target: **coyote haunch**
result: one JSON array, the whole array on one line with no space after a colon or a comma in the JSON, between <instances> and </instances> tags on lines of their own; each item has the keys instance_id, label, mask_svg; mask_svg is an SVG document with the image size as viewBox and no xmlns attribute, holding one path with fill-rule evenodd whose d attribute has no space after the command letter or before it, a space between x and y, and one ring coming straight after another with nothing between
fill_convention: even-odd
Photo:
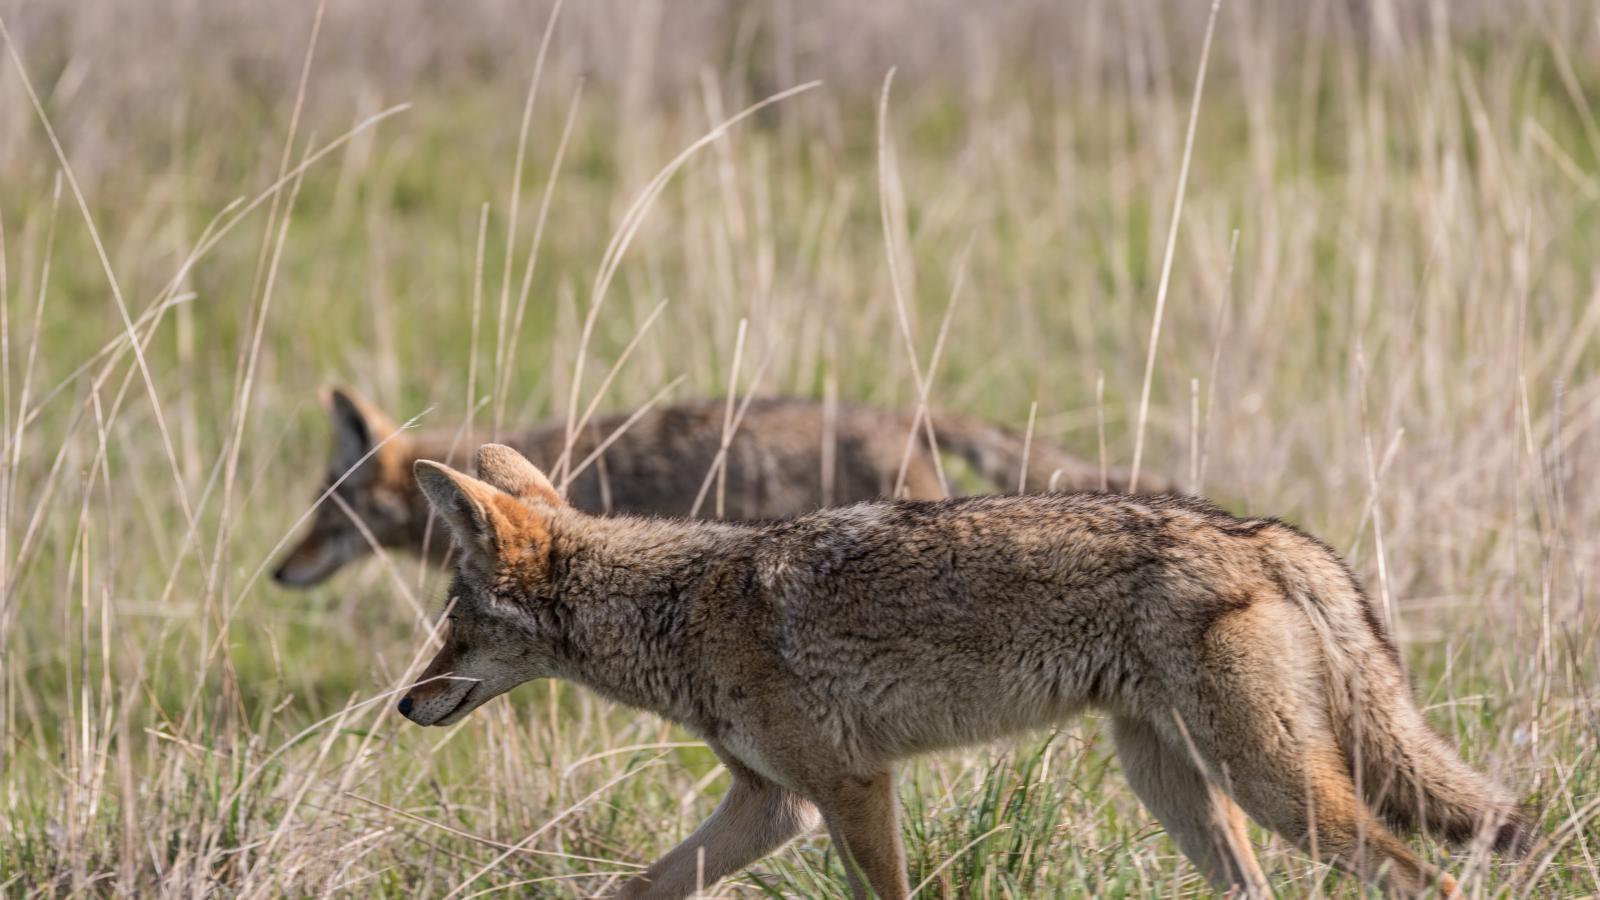
<instances>
[{"instance_id":1,"label":"coyote haunch","mask_svg":"<svg viewBox=\"0 0 1600 900\"><path fill-rule=\"evenodd\" d=\"M762 525L592 516L568 507L538 470L510 448L490 444L478 451L480 481L433 462L416 463L419 484L462 548L444 646L399 708L422 725L450 725L484 702L534 677L564 677L624 704L656 712L700 735L730 770L733 785L715 813L686 841L622 888L623 896L679 897L737 871L822 821L841 851L856 895L904 898L909 890L898 826L892 767L907 756L1053 725L1091 706L1108 713L1119 758L1133 789L1213 885L1265 896L1270 891L1248 843L1244 815L1397 894L1456 893L1455 880L1416 855L1382 823L1422 829L1456 842L1483 834L1500 849L1517 850L1530 826L1510 793L1469 767L1427 724L1413 700L1396 651L1350 573L1326 546L1273 519L1238 519L1198 500L1077 494L870 502Z\"/></svg>"}]
</instances>

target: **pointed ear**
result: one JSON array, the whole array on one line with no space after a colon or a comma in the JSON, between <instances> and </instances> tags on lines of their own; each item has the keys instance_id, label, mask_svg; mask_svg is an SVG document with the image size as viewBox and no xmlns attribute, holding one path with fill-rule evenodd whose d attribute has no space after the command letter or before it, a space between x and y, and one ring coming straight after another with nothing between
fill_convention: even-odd
<instances>
[{"instance_id":1,"label":"pointed ear","mask_svg":"<svg viewBox=\"0 0 1600 900\"><path fill-rule=\"evenodd\" d=\"M492 486L442 464L426 460L417 460L412 468L418 483L435 512L445 521L463 551L491 557L495 555L500 531L510 527L494 500L499 492Z\"/></svg>"},{"instance_id":2,"label":"pointed ear","mask_svg":"<svg viewBox=\"0 0 1600 900\"><path fill-rule=\"evenodd\" d=\"M481 446L477 455L477 470L480 478L489 484L525 502L541 502L558 508L567 504L547 477L516 450L505 445L491 443Z\"/></svg>"},{"instance_id":3,"label":"pointed ear","mask_svg":"<svg viewBox=\"0 0 1600 900\"><path fill-rule=\"evenodd\" d=\"M378 409L347 388L335 386L323 391L323 400L333 426L334 436L332 470L341 474L356 466L379 443L390 436L396 429L392 421ZM385 447L394 445L395 440Z\"/></svg>"}]
</instances>

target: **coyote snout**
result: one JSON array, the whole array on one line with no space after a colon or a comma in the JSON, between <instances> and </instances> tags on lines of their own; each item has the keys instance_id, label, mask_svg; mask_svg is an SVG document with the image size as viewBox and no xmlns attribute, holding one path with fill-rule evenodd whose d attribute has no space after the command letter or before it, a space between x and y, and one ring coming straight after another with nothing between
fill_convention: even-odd
<instances>
[{"instance_id":1,"label":"coyote snout","mask_svg":"<svg viewBox=\"0 0 1600 900\"><path fill-rule=\"evenodd\" d=\"M289 587L308 587L318 584L347 562L356 557L358 553L344 550L336 536L325 533L325 529L319 527L321 523L313 523L313 528L283 559L273 573L272 578L280 584Z\"/></svg>"},{"instance_id":2,"label":"coyote snout","mask_svg":"<svg viewBox=\"0 0 1600 900\"><path fill-rule=\"evenodd\" d=\"M680 723L704 739L732 775L729 793L702 828L623 888L622 896L681 897L734 873L822 821L843 858L855 897L907 898L909 886L897 820L894 768L903 758L1057 724L1088 707L1103 710L1127 781L1181 850L1218 890L1263 898L1272 892L1250 846L1246 817L1398 896L1457 895L1456 881L1409 848L1390 826L1515 851L1533 824L1508 790L1470 767L1432 730L1414 701L1396 649L1352 575L1326 546L1277 520L1238 518L1191 498L1074 494L863 503L776 523L748 525L587 515L566 505L536 468L508 448L488 444L478 453L481 481L432 462L417 463L418 483L461 549L444 648L401 708L423 724L448 724L523 680L554 674Z\"/></svg>"},{"instance_id":3,"label":"coyote snout","mask_svg":"<svg viewBox=\"0 0 1600 900\"><path fill-rule=\"evenodd\" d=\"M487 701L526 681L545 674L534 662L532 655L519 652L514 639L497 632L492 619L473 618L453 612L449 618L444 644L407 694L398 705L398 711L414 723L426 726L444 726L453 724Z\"/></svg>"},{"instance_id":4,"label":"coyote snout","mask_svg":"<svg viewBox=\"0 0 1600 900\"><path fill-rule=\"evenodd\" d=\"M437 681L417 685L398 703L398 711L416 724L426 726L443 726L454 724L492 696L488 692L479 690L482 681L445 674Z\"/></svg>"},{"instance_id":5,"label":"coyote snout","mask_svg":"<svg viewBox=\"0 0 1600 900\"><path fill-rule=\"evenodd\" d=\"M468 714L490 696L479 688L483 681L459 674L457 645L448 641L420 676L419 680L398 704L398 712L415 723L426 726L451 724ZM474 694L484 695L474 699Z\"/></svg>"}]
</instances>

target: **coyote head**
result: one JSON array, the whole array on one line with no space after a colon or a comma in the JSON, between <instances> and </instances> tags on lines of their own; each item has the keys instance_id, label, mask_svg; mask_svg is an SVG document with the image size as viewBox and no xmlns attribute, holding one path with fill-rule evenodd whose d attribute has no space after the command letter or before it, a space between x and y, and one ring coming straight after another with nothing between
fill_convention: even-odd
<instances>
[{"instance_id":1,"label":"coyote head","mask_svg":"<svg viewBox=\"0 0 1600 900\"><path fill-rule=\"evenodd\" d=\"M333 449L326 477L316 496L333 491L317 509L305 535L282 560L272 576L282 585L305 588L322 582L342 566L371 552L370 540L362 532L363 527L380 546L403 545L421 511L409 470L412 453L408 439L398 435L388 417L347 390L334 388L324 393L324 403L333 425Z\"/></svg>"},{"instance_id":2,"label":"coyote head","mask_svg":"<svg viewBox=\"0 0 1600 900\"><path fill-rule=\"evenodd\" d=\"M513 449L490 443L480 448L476 462L481 481L438 463L422 460L415 463L416 481L437 515L446 523L455 540L459 557L457 573L449 591L444 645L398 707L402 715L421 725L448 725L460 720L479 705L527 680L551 674L560 632L554 619L551 519L564 512L565 502L544 475Z\"/></svg>"}]
</instances>

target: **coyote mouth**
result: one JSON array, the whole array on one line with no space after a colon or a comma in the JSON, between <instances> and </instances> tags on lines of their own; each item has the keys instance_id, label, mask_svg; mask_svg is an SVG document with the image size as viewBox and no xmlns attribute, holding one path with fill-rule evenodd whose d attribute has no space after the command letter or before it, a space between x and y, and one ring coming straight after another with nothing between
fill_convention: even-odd
<instances>
[{"instance_id":1,"label":"coyote mouth","mask_svg":"<svg viewBox=\"0 0 1600 900\"><path fill-rule=\"evenodd\" d=\"M433 723L437 726L444 726L453 724L466 716L476 705L472 701L484 683L480 680L475 680L452 709Z\"/></svg>"}]
</instances>

